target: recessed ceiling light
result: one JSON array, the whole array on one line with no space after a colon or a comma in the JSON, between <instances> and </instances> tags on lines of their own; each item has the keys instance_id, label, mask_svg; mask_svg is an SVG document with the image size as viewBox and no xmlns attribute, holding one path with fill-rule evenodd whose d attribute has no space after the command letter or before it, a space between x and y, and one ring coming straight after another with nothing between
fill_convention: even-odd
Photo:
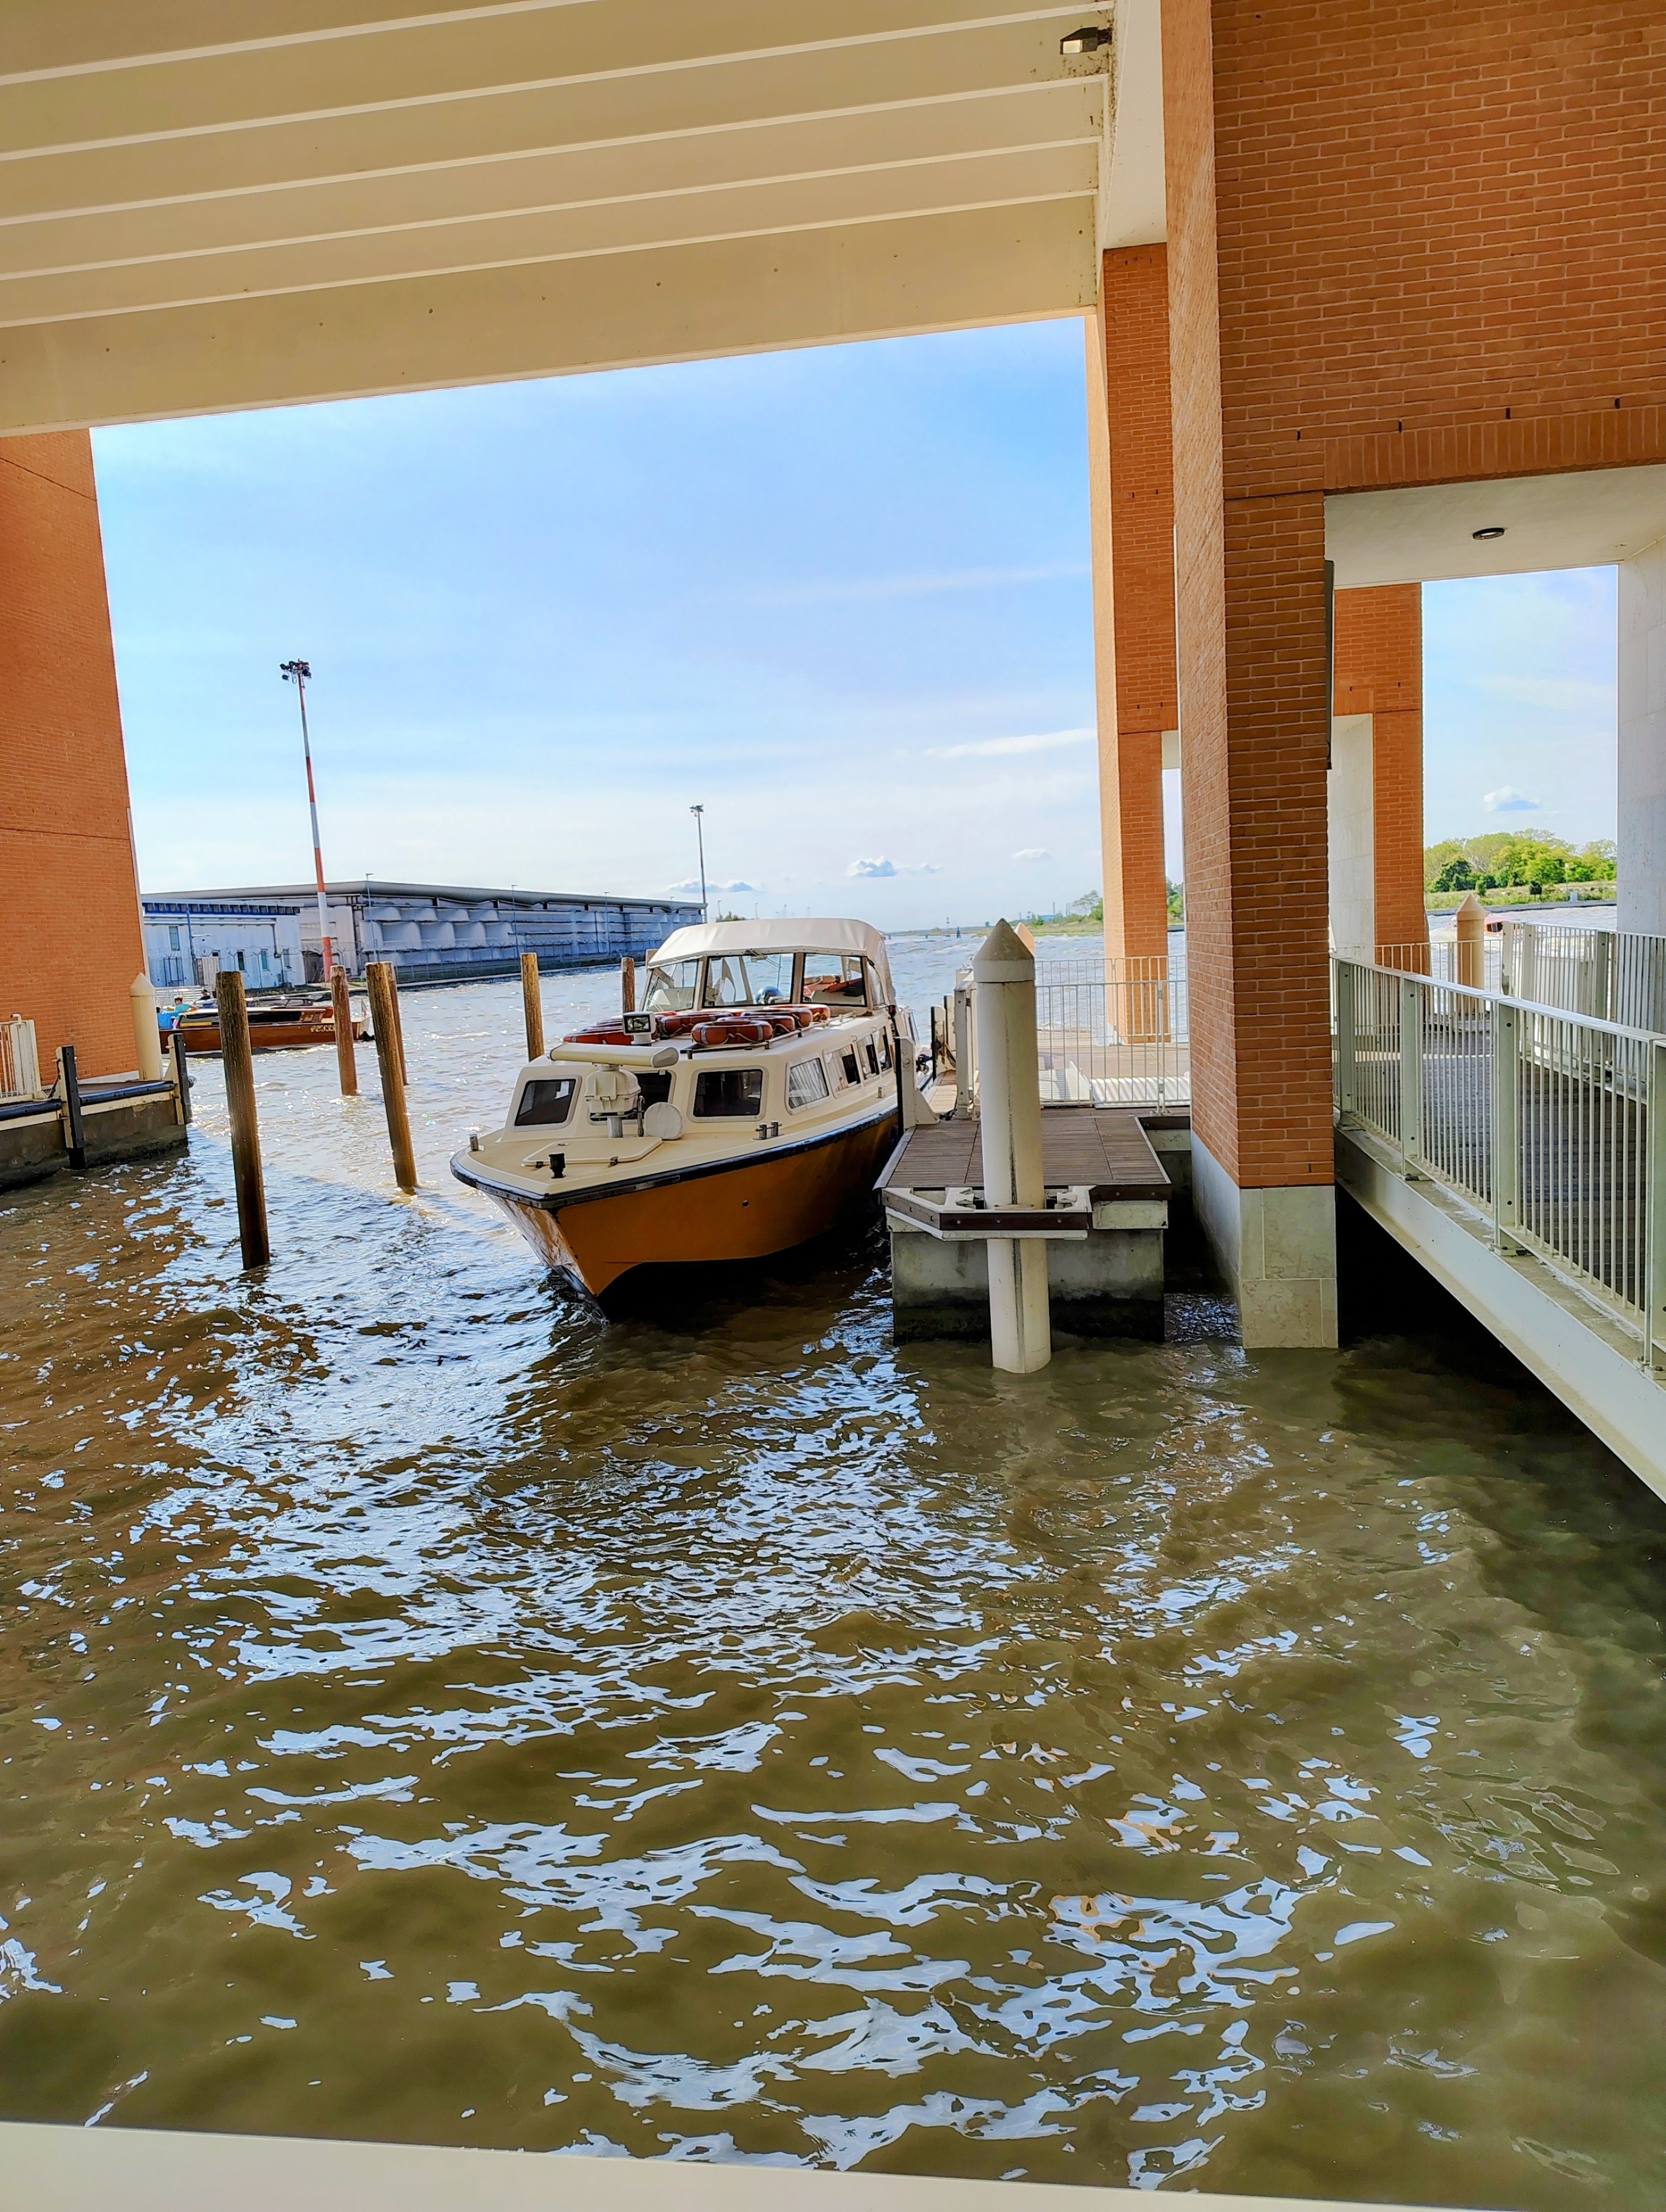
<instances>
[{"instance_id":1,"label":"recessed ceiling light","mask_svg":"<svg viewBox=\"0 0 1666 2212\"><path fill-rule=\"evenodd\" d=\"M1107 27L1088 26L1071 33L1061 40L1060 51L1063 56L1077 56L1091 54L1110 46L1112 41L1111 31Z\"/></svg>"},{"instance_id":2,"label":"recessed ceiling light","mask_svg":"<svg viewBox=\"0 0 1666 2212\"><path fill-rule=\"evenodd\" d=\"M1489 541L1499 538L1505 534L1505 526L1491 526L1474 530L1472 533L1472 538L1476 540Z\"/></svg>"}]
</instances>

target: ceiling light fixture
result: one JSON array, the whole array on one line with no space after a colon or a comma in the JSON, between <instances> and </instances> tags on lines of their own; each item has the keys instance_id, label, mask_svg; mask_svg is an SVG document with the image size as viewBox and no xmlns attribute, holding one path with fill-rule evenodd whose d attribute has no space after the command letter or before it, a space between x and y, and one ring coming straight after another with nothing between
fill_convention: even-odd
<instances>
[{"instance_id":1,"label":"ceiling light fixture","mask_svg":"<svg viewBox=\"0 0 1666 2212\"><path fill-rule=\"evenodd\" d=\"M1107 27L1088 26L1071 33L1061 40L1061 54L1067 57L1090 55L1110 47L1112 42L1111 30Z\"/></svg>"},{"instance_id":2,"label":"ceiling light fixture","mask_svg":"<svg viewBox=\"0 0 1666 2212\"><path fill-rule=\"evenodd\" d=\"M1474 530L1472 533L1473 539L1482 541L1489 541L1499 538L1505 534L1505 526L1491 526Z\"/></svg>"}]
</instances>

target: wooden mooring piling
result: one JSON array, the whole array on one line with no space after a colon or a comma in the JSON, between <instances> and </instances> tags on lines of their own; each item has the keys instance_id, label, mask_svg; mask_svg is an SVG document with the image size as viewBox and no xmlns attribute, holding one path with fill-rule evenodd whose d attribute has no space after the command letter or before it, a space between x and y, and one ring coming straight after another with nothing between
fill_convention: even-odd
<instances>
[{"instance_id":1,"label":"wooden mooring piling","mask_svg":"<svg viewBox=\"0 0 1666 2212\"><path fill-rule=\"evenodd\" d=\"M252 1060L244 979L240 970L222 969L216 979L216 994L228 1116L240 1247L244 1268L249 1270L269 1264L271 1250L258 1132Z\"/></svg>"},{"instance_id":2,"label":"wooden mooring piling","mask_svg":"<svg viewBox=\"0 0 1666 2212\"><path fill-rule=\"evenodd\" d=\"M367 965L366 974L386 1122L398 1186L402 1191L413 1192L418 1188L405 1091L405 1073L400 1034L397 983L390 964L375 961Z\"/></svg>"}]
</instances>

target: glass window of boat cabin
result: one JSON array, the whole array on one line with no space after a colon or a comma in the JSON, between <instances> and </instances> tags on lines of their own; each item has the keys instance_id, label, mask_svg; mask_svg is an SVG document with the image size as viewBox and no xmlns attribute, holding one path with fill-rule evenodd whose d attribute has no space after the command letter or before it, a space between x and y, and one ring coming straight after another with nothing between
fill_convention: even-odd
<instances>
[{"instance_id":1,"label":"glass window of boat cabin","mask_svg":"<svg viewBox=\"0 0 1666 2212\"><path fill-rule=\"evenodd\" d=\"M787 1098L789 1109L797 1109L819 1103L830 1096L828 1079L820 1061L812 1058L792 1063L787 1069Z\"/></svg>"},{"instance_id":2,"label":"glass window of boat cabin","mask_svg":"<svg viewBox=\"0 0 1666 2212\"><path fill-rule=\"evenodd\" d=\"M758 1118L763 1108L763 1071L761 1067L703 1070L696 1076L692 1114L697 1118Z\"/></svg>"},{"instance_id":3,"label":"glass window of boat cabin","mask_svg":"<svg viewBox=\"0 0 1666 2212\"><path fill-rule=\"evenodd\" d=\"M517 1103L513 1124L514 1127L559 1126L569 1120L577 1087L575 1078L544 1079L529 1079L523 1087Z\"/></svg>"},{"instance_id":4,"label":"glass window of boat cabin","mask_svg":"<svg viewBox=\"0 0 1666 2212\"><path fill-rule=\"evenodd\" d=\"M666 1013L691 1010L696 1005L701 962L696 957L649 967L642 1003L643 1012Z\"/></svg>"},{"instance_id":5,"label":"glass window of boat cabin","mask_svg":"<svg viewBox=\"0 0 1666 2212\"><path fill-rule=\"evenodd\" d=\"M853 1044L826 1055L826 1064L836 1090L843 1090L859 1085L866 1079L866 1071L860 1045Z\"/></svg>"},{"instance_id":6,"label":"glass window of boat cabin","mask_svg":"<svg viewBox=\"0 0 1666 2212\"><path fill-rule=\"evenodd\" d=\"M794 957L791 951L748 951L708 957L702 1006L715 1008L785 1004L791 999Z\"/></svg>"},{"instance_id":7,"label":"glass window of boat cabin","mask_svg":"<svg viewBox=\"0 0 1666 2212\"><path fill-rule=\"evenodd\" d=\"M803 1001L847 1009L865 1008L870 1002L865 961L858 955L813 951L804 954L801 991Z\"/></svg>"}]
</instances>

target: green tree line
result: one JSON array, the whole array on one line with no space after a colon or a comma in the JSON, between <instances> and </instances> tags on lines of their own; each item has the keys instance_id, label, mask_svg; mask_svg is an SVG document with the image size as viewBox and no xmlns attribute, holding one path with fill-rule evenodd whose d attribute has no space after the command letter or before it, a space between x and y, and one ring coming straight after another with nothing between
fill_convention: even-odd
<instances>
[{"instance_id":1,"label":"green tree line","mask_svg":"<svg viewBox=\"0 0 1666 2212\"><path fill-rule=\"evenodd\" d=\"M1480 892L1516 887L1540 890L1565 883L1612 881L1616 876L1615 845L1609 840L1595 840L1577 849L1566 841L1544 832L1518 833L1499 831L1467 838L1448 838L1425 849L1425 887L1430 892L1474 890Z\"/></svg>"}]
</instances>

